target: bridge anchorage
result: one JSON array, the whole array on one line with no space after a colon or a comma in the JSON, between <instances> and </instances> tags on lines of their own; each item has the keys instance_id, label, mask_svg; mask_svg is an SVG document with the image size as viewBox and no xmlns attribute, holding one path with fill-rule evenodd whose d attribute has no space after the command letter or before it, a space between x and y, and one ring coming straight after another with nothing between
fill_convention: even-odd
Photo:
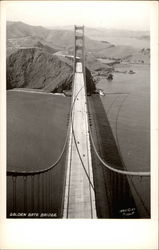
<instances>
[{"instance_id":1,"label":"bridge anchorage","mask_svg":"<svg viewBox=\"0 0 159 250\"><path fill-rule=\"evenodd\" d=\"M19 212L24 214L32 213L34 217L41 217L41 214L46 214L46 217L57 218L123 218L136 217L136 209L135 204L130 197L131 193L128 182L129 178L150 177L150 172L135 172L124 169L119 169L109 164L101 157L99 147L97 149L95 137L88 121L88 108L86 88L85 59L85 49L84 26L75 26L74 33L74 77L72 87L72 101L70 111L70 116L69 125L66 138L61 152L57 160L50 166L39 171L15 171L13 170L7 171L7 177L8 187L10 187L11 193L7 198L10 202L7 211L7 216L16 217ZM93 161L98 163L95 169L101 168L103 172L105 189L104 193L100 191L101 185L101 180L99 177L97 182L93 165ZM61 187L57 188L56 172L61 167L66 174L61 177ZM57 196L60 196L57 206L56 202ZM131 207L127 206L127 200L132 201L128 203ZM104 214L101 210L101 206L104 211ZM66 169L63 168L66 164ZM19 196L19 189L21 191Z\"/></svg>"}]
</instances>

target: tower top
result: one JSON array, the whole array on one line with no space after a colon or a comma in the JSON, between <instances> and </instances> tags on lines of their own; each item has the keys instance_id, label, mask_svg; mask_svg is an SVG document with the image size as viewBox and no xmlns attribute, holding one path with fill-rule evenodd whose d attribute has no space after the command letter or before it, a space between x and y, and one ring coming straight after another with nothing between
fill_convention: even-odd
<instances>
[{"instance_id":1,"label":"tower top","mask_svg":"<svg viewBox=\"0 0 159 250\"><path fill-rule=\"evenodd\" d=\"M84 25L82 26L75 25L74 28L75 26L75 30L84 30Z\"/></svg>"}]
</instances>

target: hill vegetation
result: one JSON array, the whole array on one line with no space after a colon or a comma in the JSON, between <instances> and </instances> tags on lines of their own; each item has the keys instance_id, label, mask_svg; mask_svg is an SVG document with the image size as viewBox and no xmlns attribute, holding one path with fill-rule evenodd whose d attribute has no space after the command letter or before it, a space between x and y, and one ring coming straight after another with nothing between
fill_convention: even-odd
<instances>
[{"instance_id":1,"label":"hill vegetation","mask_svg":"<svg viewBox=\"0 0 159 250\"><path fill-rule=\"evenodd\" d=\"M71 62L66 62L62 60L58 57L38 48L29 48L25 49L20 49L14 53L10 55L7 59L7 89L18 88L22 88L41 89L46 92L63 92L63 90L70 90L72 86L73 67ZM94 91L95 87L94 82L88 69L86 70L87 88L88 92Z\"/></svg>"}]
</instances>

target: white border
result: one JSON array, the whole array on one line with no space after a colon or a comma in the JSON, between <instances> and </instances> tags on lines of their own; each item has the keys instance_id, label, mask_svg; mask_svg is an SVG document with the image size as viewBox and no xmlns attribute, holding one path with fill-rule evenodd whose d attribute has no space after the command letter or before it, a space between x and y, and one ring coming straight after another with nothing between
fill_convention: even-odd
<instances>
[{"instance_id":1,"label":"white border","mask_svg":"<svg viewBox=\"0 0 159 250\"><path fill-rule=\"evenodd\" d=\"M158 76L158 21L158 1L152 1L151 8L152 8L151 19L151 147L151 169L152 173L151 182L151 196L152 206L151 211L152 215L151 219L131 220L115 220L111 219L93 220L63 220L53 220L37 219L33 220L29 219L5 219L5 211L6 207L5 200L6 190L5 186L6 176L6 110L5 75L5 67L6 63L5 48L5 2L0 2L0 31L1 35L0 46L0 125L0 162L1 166L0 179L0 195L1 199L0 214L0 249L157 249L158 240L158 157Z\"/></svg>"}]
</instances>

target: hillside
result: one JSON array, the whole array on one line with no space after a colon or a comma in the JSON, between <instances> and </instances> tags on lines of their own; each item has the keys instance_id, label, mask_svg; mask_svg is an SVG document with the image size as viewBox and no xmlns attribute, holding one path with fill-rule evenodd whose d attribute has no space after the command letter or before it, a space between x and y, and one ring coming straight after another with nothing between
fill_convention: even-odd
<instances>
[{"instance_id":1,"label":"hillside","mask_svg":"<svg viewBox=\"0 0 159 250\"><path fill-rule=\"evenodd\" d=\"M53 54L57 52L58 50L52 47L47 45L44 39L34 36L27 36L29 37L16 38L8 39L7 42L7 56L8 56L15 52L19 49L28 48L37 48L37 47L42 49L49 53Z\"/></svg>"},{"instance_id":2,"label":"hillside","mask_svg":"<svg viewBox=\"0 0 159 250\"><path fill-rule=\"evenodd\" d=\"M94 39L96 39L98 36L101 40L102 37L106 38L107 37L125 37L125 38L129 37L133 37L138 38L146 36L148 38L150 35L149 31L140 31L130 30L114 29L100 28L94 28L86 27L86 35Z\"/></svg>"},{"instance_id":3,"label":"hillside","mask_svg":"<svg viewBox=\"0 0 159 250\"><path fill-rule=\"evenodd\" d=\"M85 34L90 38L97 40L98 37L98 40L102 40L102 38L111 37L132 37L144 39L149 39L150 37L150 32L147 30L130 30L114 29L99 27L87 27L86 25L85 30ZM74 29L74 25L69 25L67 26L51 26L47 27L50 29L54 29L61 30L59 29L68 30L72 30Z\"/></svg>"},{"instance_id":4,"label":"hillside","mask_svg":"<svg viewBox=\"0 0 159 250\"><path fill-rule=\"evenodd\" d=\"M58 57L38 48L28 48L26 49L20 49L14 53L10 55L7 59L7 89L18 88L41 89L46 92L63 92L63 90L70 90L72 85L73 68L72 67L71 62L67 63ZM86 71L87 89L88 92L94 91L95 87L90 71L87 69Z\"/></svg>"},{"instance_id":5,"label":"hillside","mask_svg":"<svg viewBox=\"0 0 159 250\"><path fill-rule=\"evenodd\" d=\"M146 49L144 48L140 50L135 53L131 56L129 60L131 61L129 62L136 63L143 63L150 64L150 49Z\"/></svg>"},{"instance_id":6,"label":"hillside","mask_svg":"<svg viewBox=\"0 0 159 250\"><path fill-rule=\"evenodd\" d=\"M74 37L73 26L71 30L60 27L59 29L49 29L39 26L34 26L26 24L22 22L7 22L7 55L9 55L21 48L33 48L40 47L46 51L52 54L58 52L64 51L69 54L73 54L74 46ZM125 31L111 30L99 28L90 28L86 27L85 34L86 32L85 42L86 54L90 56L90 54L96 58L107 58L124 59L131 56L138 54L139 51L144 48L149 48L145 46L145 41L149 39L149 33L140 31ZM135 47L139 40L141 48ZM119 41L119 44L116 44L116 41ZM107 42L110 38L111 42ZM147 58L143 60L143 61L147 61ZM125 45L129 43L131 45Z\"/></svg>"},{"instance_id":7,"label":"hillside","mask_svg":"<svg viewBox=\"0 0 159 250\"><path fill-rule=\"evenodd\" d=\"M108 58L113 59L113 58L117 59L124 58L131 56L135 53L137 53L137 49L129 46L119 46L111 45L113 46L109 46L109 48L99 51L96 53L95 51L94 55L97 57L104 58Z\"/></svg>"},{"instance_id":8,"label":"hillside","mask_svg":"<svg viewBox=\"0 0 159 250\"><path fill-rule=\"evenodd\" d=\"M74 46L74 34L73 30L55 30L47 29L43 27L39 26L33 26L26 24L22 22L7 22L7 38L8 46L13 47L19 47L23 46L32 47L33 45L33 40L34 42L35 43L40 42L44 44L54 48L57 50L62 50L64 49L73 50ZM99 41L95 41L87 37L86 36L85 41L87 51L95 51L107 48L109 45L106 44Z\"/></svg>"},{"instance_id":9,"label":"hillside","mask_svg":"<svg viewBox=\"0 0 159 250\"><path fill-rule=\"evenodd\" d=\"M16 87L25 88L40 89L44 89L50 92L54 91L55 87L60 84L64 82L66 87L70 88L71 79L72 75L72 67L69 65L63 62L57 57L50 54L40 49L36 48L29 48L27 49L21 49L14 53L9 56L7 60L7 89L15 88Z\"/></svg>"},{"instance_id":10,"label":"hillside","mask_svg":"<svg viewBox=\"0 0 159 250\"><path fill-rule=\"evenodd\" d=\"M67 55L72 55L74 50L74 32L71 30L53 30L38 26L33 26L20 22L7 22L7 56L8 54L7 63L7 89L16 88L22 88L41 89L47 92L53 92L55 91L60 92L71 88L72 78L72 61L64 56ZM143 47L142 49L138 49L132 46L118 45L111 44L111 43L104 40L98 41L85 37L86 57L86 65L89 70L87 70L87 90L89 91L95 89L92 76L89 71L90 70L93 75L99 75L99 71L106 76L108 72L113 70L113 67L110 67L109 64L103 63L100 59L116 60L121 61L125 61L129 63L145 63L149 64L150 58L150 49ZM105 30L99 29L90 29L86 28L86 33L87 35L90 31L96 33L103 31L103 37L105 33ZM141 37L141 33L126 33L128 35ZM143 36L148 34L142 33Z\"/></svg>"},{"instance_id":11,"label":"hillside","mask_svg":"<svg viewBox=\"0 0 159 250\"><path fill-rule=\"evenodd\" d=\"M131 46L121 46L123 45L117 46L113 45L108 48L100 51L95 52L91 53L93 54L95 58L110 59L110 60L114 59L116 60L120 59L131 63L150 63L150 49L148 48L137 49Z\"/></svg>"},{"instance_id":12,"label":"hillside","mask_svg":"<svg viewBox=\"0 0 159 250\"><path fill-rule=\"evenodd\" d=\"M7 22L7 38L19 38L23 37L32 36L46 37L49 32L49 30L40 26L34 26L26 24L22 22L9 22L11 21Z\"/></svg>"}]
</instances>

